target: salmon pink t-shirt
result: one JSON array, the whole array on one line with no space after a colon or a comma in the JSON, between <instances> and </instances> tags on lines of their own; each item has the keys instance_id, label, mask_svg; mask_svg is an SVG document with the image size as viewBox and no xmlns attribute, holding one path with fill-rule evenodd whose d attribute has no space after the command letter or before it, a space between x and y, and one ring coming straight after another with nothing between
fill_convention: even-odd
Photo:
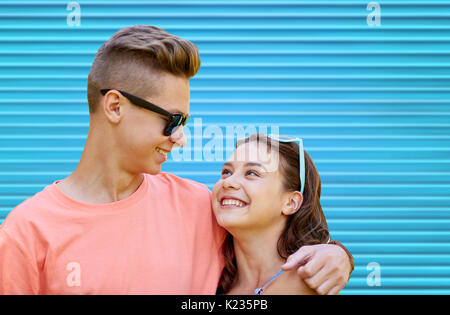
<instances>
[{"instance_id":1,"label":"salmon pink t-shirt","mask_svg":"<svg viewBox=\"0 0 450 315\"><path fill-rule=\"evenodd\" d=\"M205 185L167 173L155 175L144 174L144 180L137 190L127 198L109 204L89 204L76 201L63 193L55 182L13 209L0 228L0 294L215 294L223 264L223 259L220 248L225 237L225 231L217 225L211 206L211 193Z\"/></svg>"}]
</instances>

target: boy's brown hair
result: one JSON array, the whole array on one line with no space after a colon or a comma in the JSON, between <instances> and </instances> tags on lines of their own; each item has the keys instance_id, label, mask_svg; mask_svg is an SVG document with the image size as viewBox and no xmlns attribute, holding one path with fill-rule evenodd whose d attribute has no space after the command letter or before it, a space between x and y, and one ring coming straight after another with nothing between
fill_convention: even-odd
<instances>
[{"instance_id":1,"label":"boy's brown hair","mask_svg":"<svg viewBox=\"0 0 450 315\"><path fill-rule=\"evenodd\" d=\"M158 94L159 83L158 74L165 72L189 79L197 73L200 67L200 59L197 46L191 42L171 34L162 29L147 25L136 25L119 30L106 42L99 49L93 62L88 78L87 94L90 113L94 113L101 96L100 89L120 89L143 98Z\"/></svg>"}]
</instances>

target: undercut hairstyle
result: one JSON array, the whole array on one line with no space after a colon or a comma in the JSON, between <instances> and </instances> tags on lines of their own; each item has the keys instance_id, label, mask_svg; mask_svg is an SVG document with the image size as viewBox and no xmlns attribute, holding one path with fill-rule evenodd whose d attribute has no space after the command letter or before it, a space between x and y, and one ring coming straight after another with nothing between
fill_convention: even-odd
<instances>
[{"instance_id":1,"label":"undercut hairstyle","mask_svg":"<svg viewBox=\"0 0 450 315\"><path fill-rule=\"evenodd\" d=\"M168 73L188 79L194 76L200 68L200 59L197 46L191 42L171 34L162 29L147 25L137 25L120 29L106 42L99 49L93 62L88 78L87 94L90 113L94 113L101 96L100 89L113 89L122 90L143 98L158 95L161 85L158 76L162 73Z\"/></svg>"}]
</instances>

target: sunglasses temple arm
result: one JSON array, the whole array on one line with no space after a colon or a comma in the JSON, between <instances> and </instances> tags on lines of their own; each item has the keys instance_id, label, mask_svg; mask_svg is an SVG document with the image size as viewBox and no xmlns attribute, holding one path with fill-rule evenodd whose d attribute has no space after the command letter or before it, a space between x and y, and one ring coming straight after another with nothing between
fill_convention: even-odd
<instances>
[{"instance_id":1,"label":"sunglasses temple arm","mask_svg":"<svg viewBox=\"0 0 450 315\"><path fill-rule=\"evenodd\" d=\"M304 150L303 146L303 142L300 138L299 142L300 146L299 147L299 160L300 166L299 164L300 174L300 180L301 188L300 192L303 194L304 189L305 185L305 167L306 167L305 163Z\"/></svg>"}]
</instances>

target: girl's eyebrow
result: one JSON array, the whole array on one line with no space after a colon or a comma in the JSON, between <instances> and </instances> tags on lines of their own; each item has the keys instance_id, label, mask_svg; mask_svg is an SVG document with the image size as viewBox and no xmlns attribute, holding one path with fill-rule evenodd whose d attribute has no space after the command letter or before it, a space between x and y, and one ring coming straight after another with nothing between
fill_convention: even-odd
<instances>
[{"instance_id":1,"label":"girl's eyebrow","mask_svg":"<svg viewBox=\"0 0 450 315\"><path fill-rule=\"evenodd\" d=\"M254 166L259 167L265 170L266 171L267 171L266 167L263 165L259 163L255 162L249 162L245 164L244 167L249 167ZM233 164L230 162L225 162L223 166L223 167L227 166L228 167L233 167Z\"/></svg>"},{"instance_id":2,"label":"girl's eyebrow","mask_svg":"<svg viewBox=\"0 0 450 315\"><path fill-rule=\"evenodd\" d=\"M245 167L254 166L259 167L265 170L266 171L267 171L266 167L263 165L259 163L255 162L249 162L245 164Z\"/></svg>"}]
</instances>

